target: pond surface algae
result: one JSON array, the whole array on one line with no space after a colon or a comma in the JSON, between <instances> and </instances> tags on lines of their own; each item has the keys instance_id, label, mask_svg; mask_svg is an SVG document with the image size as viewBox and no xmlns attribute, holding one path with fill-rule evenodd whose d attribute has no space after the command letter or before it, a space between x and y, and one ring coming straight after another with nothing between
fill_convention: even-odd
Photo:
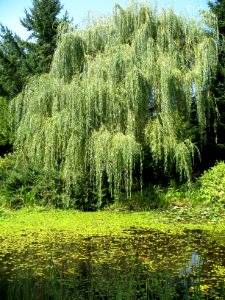
<instances>
[{"instance_id":1,"label":"pond surface algae","mask_svg":"<svg viewBox=\"0 0 225 300\"><path fill-rule=\"evenodd\" d=\"M225 221L217 224L198 224L194 221L189 224L174 222L158 211L129 213L123 212L86 212L50 210L42 211L31 211L25 209L8 213L0 219L0 290L2 299L225 299L225 233Z\"/></svg>"}]
</instances>

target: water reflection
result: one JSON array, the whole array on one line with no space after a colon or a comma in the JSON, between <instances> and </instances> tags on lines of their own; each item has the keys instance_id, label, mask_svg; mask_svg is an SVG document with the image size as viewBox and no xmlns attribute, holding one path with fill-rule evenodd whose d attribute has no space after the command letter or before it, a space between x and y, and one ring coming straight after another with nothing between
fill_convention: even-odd
<instances>
[{"instance_id":1,"label":"water reflection","mask_svg":"<svg viewBox=\"0 0 225 300\"><path fill-rule=\"evenodd\" d=\"M77 237L65 232L53 232L40 244L36 233L35 242L30 240L23 251L19 251L11 246L0 250L0 295L4 295L4 299L38 299L135 299L171 299L205 299L221 299L225 294L223 285L225 278L221 270L225 269L224 244L216 242L213 237L200 231L187 231L179 236L171 233L165 233L155 230L132 230L126 232L125 236L120 237L112 236L98 236L85 238ZM219 262L220 274L217 272Z\"/></svg>"},{"instance_id":2,"label":"water reflection","mask_svg":"<svg viewBox=\"0 0 225 300\"><path fill-rule=\"evenodd\" d=\"M183 276L186 275L190 274L193 270L197 268L202 267L203 263L203 259L201 258L200 254L196 253L198 252L194 252L191 254L191 258L188 263L188 266L181 270L179 270L179 274Z\"/></svg>"}]
</instances>

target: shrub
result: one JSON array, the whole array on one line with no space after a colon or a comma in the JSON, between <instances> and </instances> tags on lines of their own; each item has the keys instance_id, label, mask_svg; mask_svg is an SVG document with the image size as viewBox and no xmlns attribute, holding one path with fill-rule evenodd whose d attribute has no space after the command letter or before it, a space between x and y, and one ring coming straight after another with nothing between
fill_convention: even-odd
<instances>
[{"instance_id":1,"label":"shrub","mask_svg":"<svg viewBox=\"0 0 225 300\"><path fill-rule=\"evenodd\" d=\"M46 171L42 171L36 170L30 166L25 165L21 167L16 167L14 161L14 157L11 153L2 158L0 156L0 206L7 206L13 208L19 208L23 206L46 205L52 205L56 207L63 207L62 190L63 183L59 173L51 170Z\"/></svg>"},{"instance_id":2,"label":"shrub","mask_svg":"<svg viewBox=\"0 0 225 300\"><path fill-rule=\"evenodd\" d=\"M222 160L221 162L217 162L215 166L204 172L204 173L197 181L197 185L198 189L197 189L195 197L196 197L196 200L202 202L206 204L213 204L224 205L225 203L225 164Z\"/></svg>"},{"instance_id":3,"label":"shrub","mask_svg":"<svg viewBox=\"0 0 225 300\"><path fill-rule=\"evenodd\" d=\"M7 207L17 209L22 207L47 206L52 206L56 208L62 208L66 209L71 208L85 210L97 210L97 197L90 188L88 178L86 181L82 180L79 180L79 184L75 186L71 185L69 189L65 187L65 183L60 172L51 169L47 170L38 170L31 165L16 165L15 163L13 154L8 154L3 157L0 157L0 207ZM102 206L104 205L110 195L104 195Z\"/></svg>"}]
</instances>

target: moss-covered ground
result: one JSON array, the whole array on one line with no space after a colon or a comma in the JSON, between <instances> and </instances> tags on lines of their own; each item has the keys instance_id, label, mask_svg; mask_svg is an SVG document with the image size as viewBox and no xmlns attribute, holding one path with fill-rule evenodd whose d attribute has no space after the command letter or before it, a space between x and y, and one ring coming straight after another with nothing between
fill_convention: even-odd
<instances>
[{"instance_id":1,"label":"moss-covered ground","mask_svg":"<svg viewBox=\"0 0 225 300\"><path fill-rule=\"evenodd\" d=\"M14 211L5 211L0 214L0 236L15 236L23 231L35 231L64 230L71 232L76 235L105 235L112 234L114 235L123 234L124 230L132 227L149 229L166 230L174 231L174 233L179 232L185 229L197 229L219 231L225 230L225 211L219 211L212 208L175 207L165 210L155 210L143 212L113 211L82 212L71 210L61 210L42 208L26 208Z\"/></svg>"}]
</instances>

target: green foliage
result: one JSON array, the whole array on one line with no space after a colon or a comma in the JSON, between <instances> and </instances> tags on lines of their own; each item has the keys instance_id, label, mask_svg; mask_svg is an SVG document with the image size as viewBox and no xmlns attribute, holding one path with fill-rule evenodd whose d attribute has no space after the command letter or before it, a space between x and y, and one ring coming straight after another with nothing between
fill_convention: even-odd
<instances>
[{"instance_id":1,"label":"green foliage","mask_svg":"<svg viewBox=\"0 0 225 300\"><path fill-rule=\"evenodd\" d=\"M18 166L15 161L15 155L11 154L8 154L3 157L0 157L0 207L7 208L20 208L24 206L27 207L46 206L66 209L71 208L83 210L97 210L97 196L91 189L87 180L78 176L76 178L76 185L72 183L68 188L60 172L53 170L49 170L37 169L33 166L22 165ZM109 193L102 195L103 204L105 205L106 195L109 202L110 197Z\"/></svg>"},{"instance_id":2,"label":"green foliage","mask_svg":"<svg viewBox=\"0 0 225 300\"><path fill-rule=\"evenodd\" d=\"M20 92L24 86L27 78L29 74L32 74L32 71L29 66L27 58L27 54L23 44L23 40L6 27L0 24L0 96L8 98L12 98Z\"/></svg>"},{"instance_id":3,"label":"green foliage","mask_svg":"<svg viewBox=\"0 0 225 300\"><path fill-rule=\"evenodd\" d=\"M139 4L134 2L125 10L116 4L112 17L99 20L90 21L84 29L78 30L63 28L54 57L50 73L31 79L24 92L11 103L11 108L14 113L15 143L17 165L31 165L42 171L53 170L63 175L66 195L71 196L71 187L75 191L73 197L78 198L80 181L98 197L98 208L102 205L104 191L109 192L118 202L121 195L131 196L134 174L143 170L143 149L147 147L155 162L163 165L166 170L175 168L180 176L190 181L193 157L196 150L193 138L193 128L191 110L193 101L196 108L195 125L201 140L203 141L208 118L207 108L213 105L207 92L217 61L217 40L216 21L214 16L207 15L207 25L210 19L210 30L206 32L204 24L177 15L171 10L158 12L146 3ZM86 195L91 193L85 191Z\"/></svg>"},{"instance_id":4,"label":"green foliage","mask_svg":"<svg viewBox=\"0 0 225 300\"><path fill-rule=\"evenodd\" d=\"M135 160L135 158L141 155L140 149L140 145L136 142L133 135L119 133L113 134L106 130L100 128L99 132L93 132L90 143L91 143L90 164L91 174L94 178L96 183L96 187L98 191L98 194L102 200L101 194L102 190L102 178L105 172L108 179L109 185L109 189L112 196L113 194L118 201L120 194L120 189L123 182L127 197L131 197L132 177L132 172Z\"/></svg>"},{"instance_id":5,"label":"green foliage","mask_svg":"<svg viewBox=\"0 0 225 300\"><path fill-rule=\"evenodd\" d=\"M15 162L13 154L7 154L4 158L0 158L0 206L15 208L19 208L23 206L46 205L51 205L55 207L66 207L62 192L62 181L59 174L53 171L48 170L40 172L29 167L22 166L19 168L15 168Z\"/></svg>"},{"instance_id":6,"label":"green foliage","mask_svg":"<svg viewBox=\"0 0 225 300\"><path fill-rule=\"evenodd\" d=\"M5 98L0 97L0 147L6 145L9 139L9 126L8 122L9 118L8 113L8 103Z\"/></svg>"},{"instance_id":7,"label":"green foliage","mask_svg":"<svg viewBox=\"0 0 225 300\"><path fill-rule=\"evenodd\" d=\"M28 51L29 55L28 59L30 64L32 64L32 68L33 74L38 73L44 73L49 71L51 64L53 55L56 48L57 32L60 22L69 22L67 14L62 18L57 17L61 11L63 7L58 0L32 0L32 6L29 10L25 9L25 17L21 19L21 23L23 27L27 29L30 33L29 38L30 42L25 42L26 47Z\"/></svg>"},{"instance_id":8,"label":"green foliage","mask_svg":"<svg viewBox=\"0 0 225 300\"><path fill-rule=\"evenodd\" d=\"M213 79L210 89L210 93L213 100L216 104L216 110L214 111L214 115L211 120L208 132L208 144L205 153L206 153L205 157L206 163L208 160L208 156L210 156L211 163L209 166L214 165L216 160L224 160L225 158L224 151L220 148L224 148L225 142L224 134L225 126L225 77L225 27L224 23L225 13L225 0L217 0L215 1L209 1L208 5L212 13L214 13L218 20L219 41L218 44L218 61L216 73Z\"/></svg>"},{"instance_id":9,"label":"green foliage","mask_svg":"<svg viewBox=\"0 0 225 300\"><path fill-rule=\"evenodd\" d=\"M199 187L198 186L197 192L195 196L197 201L202 202L206 204L222 205L223 207L225 204L225 163L223 162L218 162L215 166L204 172L204 174L198 179L197 183Z\"/></svg>"},{"instance_id":10,"label":"green foliage","mask_svg":"<svg viewBox=\"0 0 225 300\"><path fill-rule=\"evenodd\" d=\"M190 181L191 177L192 167L192 162L194 159L195 153L198 152L198 148L191 141L191 137L188 131L188 126L180 119L179 121L180 115L176 112L172 112L169 114L159 114L158 118L150 121L147 125L145 129L146 142L150 145L153 155L156 161L164 160L164 167L166 171L175 164L176 171L180 175L180 179L186 178Z\"/></svg>"},{"instance_id":11,"label":"green foliage","mask_svg":"<svg viewBox=\"0 0 225 300\"><path fill-rule=\"evenodd\" d=\"M25 41L15 34L8 28L2 25L0 28L0 95L5 97L11 99L21 92L25 86L29 77L35 74L41 74L49 71L56 46L57 34L57 28L61 22L70 23L67 14L61 18L57 17L62 8L59 0L34 0L30 9L30 11L25 10L25 17L21 20L21 24L31 33L28 41Z\"/></svg>"}]
</instances>

